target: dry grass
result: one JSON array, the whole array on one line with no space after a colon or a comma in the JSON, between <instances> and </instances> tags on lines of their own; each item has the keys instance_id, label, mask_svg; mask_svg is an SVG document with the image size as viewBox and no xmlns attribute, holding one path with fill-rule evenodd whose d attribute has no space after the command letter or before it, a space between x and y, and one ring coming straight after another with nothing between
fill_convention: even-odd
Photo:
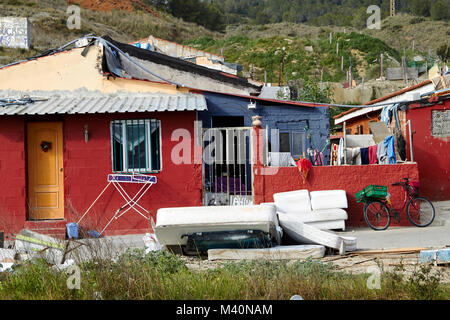
<instances>
[{"instance_id":1,"label":"dry grass","mask_svg":"<svg viewBox=\"0 0 450 320\"><path fill-rule=\"evenodd\" d=\"M438 275L431 274L427 266L419 267L408 281L398 273L382 273L380 290L372 290L367 287L368 274L354 275L338 271L330 264L323 264L312 260L291 262L271 261L237 262L227 263L208 269L197 269L187 268L185 259L165 252L158 252L145 255L142 250L126 251L117 259L96 259L80 264L81 274L81 287L77 290L69 290L66 285L67 277L64 271L57 271L49 267L42 261L37 261L16 267L13 272L0 274L0 299L95 299L99 297L106 299L128 299L139 300L148 299L174 300L182 299L193 300L200 299L207 300L226 299L237 300L257 299L286 300L297 293L307 300L330 300L339 299L350 300L369 299L450 299L449 284L442 284Z\"/></svg>"},{"instance_id":2,"label":"dry grass","mask_svg":"<svg viewBox=\"0 0 450 320\"><path fill-rule=\"evenodd\" d=\"M0 12L5 16L28 17L32 26L32 50L28 51L9 49L0 50L0 65L6 64L15 61L34 55L38 52L42 52L48 49L58 47L83 35L93 33L100 36L108 35L116 40L127 43L146 38L150 35L178 42L182 42L188 39L203 36L211 36L215 37L219 35L193 23L188 23L161 12L158 18L143 11L127 12L129 11L114 10L110 12L103 12L81 9L81 30L68 30L66 23L69 16L66 12L68 6L66 0L7 0L0 3Z\"/></svg>"},{"instance_id":3,"label":"dry grass","mask_svg":"<svg viewBox=\"0 0 450 320\"><path fill-rule=\"evenodd\" d=\"M366 29L359 30L353 27L323 26L322 27L312 26L306 24L282 23L263 25L232 25L227 28L227 36L247 36L253 39L268 38L276 36L306 39L318 39L320 35L328 35L329 32L337 33L338 32L360 32L379 39L383 41L396 50L403 52L403 48L412 49L412 40L415 40L415 50L422 52L427 53L429 48L433 55L437 48L444 43L450 43L450 21L436 21L429 18L420 18L405 14L400 14L393 17L388 17L382 21L382 26L381 30L371 29Z\"/></svg>"}]
</instances>

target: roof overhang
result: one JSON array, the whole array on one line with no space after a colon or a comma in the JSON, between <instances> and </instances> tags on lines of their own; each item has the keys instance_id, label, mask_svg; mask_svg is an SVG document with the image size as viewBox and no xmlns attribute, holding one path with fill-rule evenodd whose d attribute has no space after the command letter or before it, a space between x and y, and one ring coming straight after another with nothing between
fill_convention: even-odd
<instances>
[{"instance_id":1,"label":"roof overhang","mask_svg":"<svg viewBox=\"0 0 450 320\"><path fill-rule=\"evenodd\" d=\"M413 101L418 99L416 97L434 90L434 84L430 81L425 81L417 85L401 90L389 95L372 101L367 104L369 106L374 103L375 107L371 107L357 108L350 112L346 112L342 113L339 117L335 117L335 124L339 124L370 113L376 111L382 110L384 106L377 106L375 105L378 103L383 103L383 105L387 103L395 103L407 101Z\"/></svg>"},{"instance_id":2,"label":"roof overhang","mask_svg":"<svg viewBox=\"0 0 450 320\"><path fill-rule=\"evenodd\" d=\"M207 110L207 106L205 96L198 94L191 94L138 93L102 94L95 92L85 92L78 94L74 92L18 92L0 91L0 99L19 99L25 96L30 97L29 102L17 104L11 103L2 105L0 100L0 115L37 115L60 114L87 114L145 112L188 111L203 111Z\"/></svg>"}]
</instances>

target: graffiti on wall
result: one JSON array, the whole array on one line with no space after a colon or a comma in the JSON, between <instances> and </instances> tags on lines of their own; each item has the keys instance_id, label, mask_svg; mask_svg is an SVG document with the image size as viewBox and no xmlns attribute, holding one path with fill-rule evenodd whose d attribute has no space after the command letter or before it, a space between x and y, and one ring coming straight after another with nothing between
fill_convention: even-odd
<instances>
[{"instance_id":1,"label":"graffiti on wall","mask_svg":"<svg viewBox=\"0 0 450 320\"><path fill-rule=\"evenodd\" d=\"M432 135L435 136L442 137L446 137L450 136L450 110L433 110L432 113Z\"/></svg>"},{"instance_id":2,"label":"graffiti on wall","mask_svg":"<svg viewBox=\"0 0 450 320\"><path fill-rule=\"evenodd\" d=\"M3 47L18 48L29 49L31 45L31 28L28 19L26 18L0 17L0 46Z\"/></svg>"}]
</instances>

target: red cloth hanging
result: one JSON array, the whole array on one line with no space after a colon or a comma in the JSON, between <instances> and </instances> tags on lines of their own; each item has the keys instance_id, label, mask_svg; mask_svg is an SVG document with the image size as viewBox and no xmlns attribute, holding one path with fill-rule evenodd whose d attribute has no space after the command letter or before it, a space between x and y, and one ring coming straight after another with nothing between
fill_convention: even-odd
<instances>
[{"instance_id":1,"label":"red cloth hanging","mask_svg":"<svg viewBox=\"0 0 450 320\"><path fill-rule=\"evenodd\" d=\"M378 163L377 152L377 145L374 145L369 147L369 164L376 164Z\"/></svg>"},{"instance_id":2,"label":"red cloth hanging","mask_svg":"<svg viewBox=\"0 0 450 320\"><path fill-rule=\"evenodd\" d=\"M298 161L297 162L297 166L300 173L303 179L303 183L305 183L309 172L312 167L312 163L307 159L306 158L302 158Z\"/></svg>"}]
</instances>

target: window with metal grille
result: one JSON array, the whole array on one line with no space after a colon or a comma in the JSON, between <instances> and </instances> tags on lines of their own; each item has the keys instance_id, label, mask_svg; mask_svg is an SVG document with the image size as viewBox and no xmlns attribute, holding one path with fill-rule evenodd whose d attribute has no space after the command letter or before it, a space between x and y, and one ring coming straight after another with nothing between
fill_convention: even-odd
<instances>
[{"instance_id":1,"label":"window with metal grille","mask_svg":"<svg viewBox=\"0 0 450 320\"><path fill-rule=\"evenodd\" d=\"M141 173L156 172L161 170L161 134L160 121L153 119L140 119L136 120L116 120L111 122L111 137L112 159L112 168L113 172L128 173Z\"/></svg>"},{"instance_id":2,"label":"window with metal grille","mask_svg":"<svg viewBox=\"0 0 450 320\"><path fill-rule=\"evenodd\" d=\"M305 136L303 132L292 132L280 132L279 137L280 145L279 143L280 152L290 152L293 157L298 157L302 156L305 151L304 149L305 141L304 142Z\"/></svg>"}]
</instances>

